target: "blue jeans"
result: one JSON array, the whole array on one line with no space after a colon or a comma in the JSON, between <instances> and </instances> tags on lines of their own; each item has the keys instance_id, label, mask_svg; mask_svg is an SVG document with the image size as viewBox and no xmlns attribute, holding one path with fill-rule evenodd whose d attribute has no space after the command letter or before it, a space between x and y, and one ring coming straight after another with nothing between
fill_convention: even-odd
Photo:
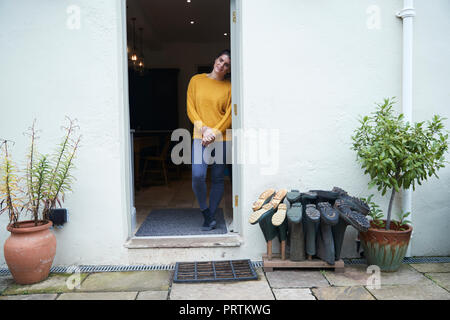
<instances>
[{"instance_id":1,"label":"blue jeans","mask_svg":"<svg viewBox=\"0 0 450 320\"><path fill-rule=\"evenodd\" d=\"M210 166L211 181L210 200L209 208L212 215L214 215L222 199L224 191L224 176L226 163L227 153L230 153L231 141L215 142L206 147L202 146L202 139L194 139L192 147L192 188L199 204L200 209L204 210L208 208L207 203L207 192L206 177L208 166Z\"/></svg>"}]
</instances>

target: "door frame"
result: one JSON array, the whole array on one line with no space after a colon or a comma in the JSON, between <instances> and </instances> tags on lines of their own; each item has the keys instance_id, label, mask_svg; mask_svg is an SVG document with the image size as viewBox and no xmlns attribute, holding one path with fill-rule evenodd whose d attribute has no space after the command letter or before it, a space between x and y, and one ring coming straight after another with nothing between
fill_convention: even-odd
<instances>
[{"instance_id":1,"label":"door frame","mask_svg":"<svg viewBox=\"0 0 450 320\"><path fill-rule=\"evenodd\" d=\"M231 67L232 97L232 129L235 130L241 129L242 125L242 101L241 97L242 87L242 72L241 74L242 53L241 16L242 0L230 0L230 36L231 54L232 58ZM238 162L240 150L240 140L234 136L232 142L233 147L232 150L232 173L233 217L232 232L242 233L242 192L242 165Z\"/></svg>"},{"instance_id":2,"label":"door frame","mask_svg":"<svg viewBox=\"0 0 450 320\"><path fill-rule=\"evenodd\" d=\"M122 171L122 177L125 184L126 200L124 206L124 211L126 215L124 224L127 229L128 239L132 238L136 224L136 209L134 203L134 190L133 145L133 134L130 128L128 74L127 31L127 0L120 0L122 38L120 48L122 52L123 96L123 108L122 112L123 130L123 141L124 153ZM230 47L232 58L231 68L232 94L232 126L233 130L242 128L242 105L241 101L242 83L241 64L242 58L241 16L242 0L230 0ZM242 164L236 163L239 156L240 151L237 139L233 139L232 162L232 169L233 221L230 231L237 233L242 233L242 182Z\"/></svg>"}]
</instances>

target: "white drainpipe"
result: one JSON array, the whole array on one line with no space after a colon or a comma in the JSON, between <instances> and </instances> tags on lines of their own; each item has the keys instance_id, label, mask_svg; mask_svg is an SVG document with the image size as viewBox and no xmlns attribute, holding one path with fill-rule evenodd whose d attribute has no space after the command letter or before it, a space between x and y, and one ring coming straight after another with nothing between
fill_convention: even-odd
<instances>
[{"instance_id":1,"label":"white drainpipe","mask_svg":"<svg viewBox=\"0 0 450 320\"><path fill-rule=\"evenodd\" d=\"M415 15L415 10L413 6L413 0L404 0L403 9L397 13L397 17L403 18L403 49L402 82L402 112L405 116L405 120L412 123L412 65L413 43L413 18ZM412 187L407 190L404 190L402 194L402 212L411 212L409 219L412 223ZM407 258L411 256L411 250L412 237L406 254Z\"/></svg>"}]
</instances>

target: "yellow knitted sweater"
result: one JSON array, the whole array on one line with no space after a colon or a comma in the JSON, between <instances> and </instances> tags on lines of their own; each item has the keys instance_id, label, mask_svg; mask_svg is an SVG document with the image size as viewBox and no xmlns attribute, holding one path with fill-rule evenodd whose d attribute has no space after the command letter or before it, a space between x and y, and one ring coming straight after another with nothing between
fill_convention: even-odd
<instances>
[{"instance_id":1,"label":"yellow knitted sweater","mask_svg":"<svg viewBox=\"0 0 450 320\"><path fill-rule=\"evenodd\" d=\"M231 83L228 79L222 81L209 78L206 73L198 74L192 77L189 83L187 94L187 113L190 120L194 125L194 139L202 139L202 135L201 130L202 126L207 126L213 129L216 134L216 141L229 140L226 136L226 129L231 129ZM218 135L219 131L222 136Z\"/></svg>"}]
</instances>

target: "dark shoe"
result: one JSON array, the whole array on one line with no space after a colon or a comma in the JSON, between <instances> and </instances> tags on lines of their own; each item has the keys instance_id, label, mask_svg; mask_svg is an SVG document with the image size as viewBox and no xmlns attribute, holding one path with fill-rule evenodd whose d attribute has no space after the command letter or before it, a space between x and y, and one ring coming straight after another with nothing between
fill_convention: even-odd
<instances>
[{"instance_id":1,"label":"dark shoe","mask_svg":"<svg viewBox=\"0 0 450 320\"><path fill-rule=\"evenodd\" d=\"M322 260L326 262L330 265L335 265L335 249L333 236L332 231L332 227L323 220L325 219L321 219L320 227L319 232L317 238L317 256Z\"/></svg>"},{"instance_id":2,"label":"dark shoe","mask_svg":"<svg viewBox=\"0 0 450 320\"><path fill-rule=\"evenodd\" d=\"M286 194L286 198L291 205L296 202L300 201L301 196L301 192L300 194L299 190L292 190Z\"/></svg>"},{"instance_id":3,"label":"dark shoe","mask_svg":"<svg viewBox=\"0 0 450 320\"><path fill-rule=\"evenodd\" d=\"M322 202L327 202L333 205L335 200L339 197L339 193L331 191L317 190L310 190L310 192L313 192L317 194L317 203Z\"/></svg>"},{"instance_id":4,"label":"dark shoe","mask_svg":"<svg viewBox=\"0 0 450 320\"><path fill-rule=\"evenodd\" d=\"M287 215L288 221L292 223L297 224L301 222L302 218L303 211L301 203L297 202L295 203L293 203L291 207L287 210Z\"/></svg>"},{"instance_id":5,"label":"dark shoe","mask_svg":"<svg viewBox=\"0 0 450 320\"><path fill-rule=\"evenodd\" d=\"M319 210L321 218L321 222L323 222L331 226L337 224L339 219L339 211L333 208L329 202L319 202L317 205L317 209Z\"/></svg>"},{"instance_id":6,"label":"dark shoe","mask_svg":"<svg viewBox=\"0 0 450 320\"><path fill-rule=\"evenodd\" d=\"M332 187L334 188L330 191L338 193L340 197L341 196L348 196L348 193L344 190L342 188L336 187Z\"/></svg>"},{"instance_id":7,"label":"dark shoe","mask_svg":"<svg viewBox=\"0 0 450 320\"><path fill-rule=\"evenodd\" d=\"M317 202L317 194L313 192L304 192L306 193L301 193L301 196L300 201L305 209L307 204L316 204Z\"/></svg>"},{"instance_id":8,"label":"dark shoe","mask_svg":"<svg viewBox=\"0 0 450 320\"><path fill-rule=\"evenodd\" d=\"M333 240L335 249L335 259L336 261L340 259L341 251L345 234L346 229L349 224L343 219L340 216L339 222L335 225L331 227L332 229Z\"/></svg>"},{"instance_id":9,"label":"dark shoe","mask_svg":"<svg viewBox=\"0 0 450 320\"><path fill-rule=\"evenodd\" d=\"M210 231L214 229L215 229L217 224L215 219L214 216L209 209L209 208L206 209L201 211L204 217L204 222L201 228L202 231Z\"/></svg>"},{"instance_id":10,"label":"dark shoe","mask_svg":"<svg viewBox=\"0 0 450 320\"><path fill-rule=\"evenodd\" d=\"M370 208L368 204L360 199L356 197L341 194L338 199L342 200L342 204L348 206L351 210L356 211L364 215L366 215L370 212Z\"/></svg>"},{"instance_id":11,"label":"dark shoe","mask_svg":"<svg viewBox=\"0 0 450 320\"><path fill-rule=\"evenodd\" d=\"M305 254L305 237L304 232L303 223L290 223L289 233L290 247L289 253L290 255L289 259L293 261L302 261L306 259Z\"/></svg>"},{"instance_id":12,"label":"dark shoe","mask_svg":"<svg viewBox=\"0 0 450 320\"><path fill-rule=\"evenodd\" d=\"M339 212L340 217L348 224L352 225L356 229L361 232L367 232L370 227L370 223L368 219L362 214L358 212L354 211L347 205L347 201L343 199L337 199L334 206Z\"/></svg>"},{"instance_id":13,"label":"dark shoe","mask_svg":"<svg viewBox=\"0 0 450 320\"><path fill-rule=\"evenodd\" d=\"M274 239L278 234L278 232L277 227L272 224L272 217L275 212L275 210L272 206L270 209L263 213L259 219L258 218L258 223L264 236L266 242L267 242Z\"/></svg>"},{"instance_id":14,"label":"dark shoe","mask_svg":"<svg viewBox=\"0 0 450 320\"><path fill-rule=\"evenodd\" d=\"M319 229L320 217L320 212L316 208L315 204L307 204L306 206L304 220L303 218L304 223L305 241L306 249L306 253L311 257L316 255L316 237Z\"/></svg>"}]
</instances>

